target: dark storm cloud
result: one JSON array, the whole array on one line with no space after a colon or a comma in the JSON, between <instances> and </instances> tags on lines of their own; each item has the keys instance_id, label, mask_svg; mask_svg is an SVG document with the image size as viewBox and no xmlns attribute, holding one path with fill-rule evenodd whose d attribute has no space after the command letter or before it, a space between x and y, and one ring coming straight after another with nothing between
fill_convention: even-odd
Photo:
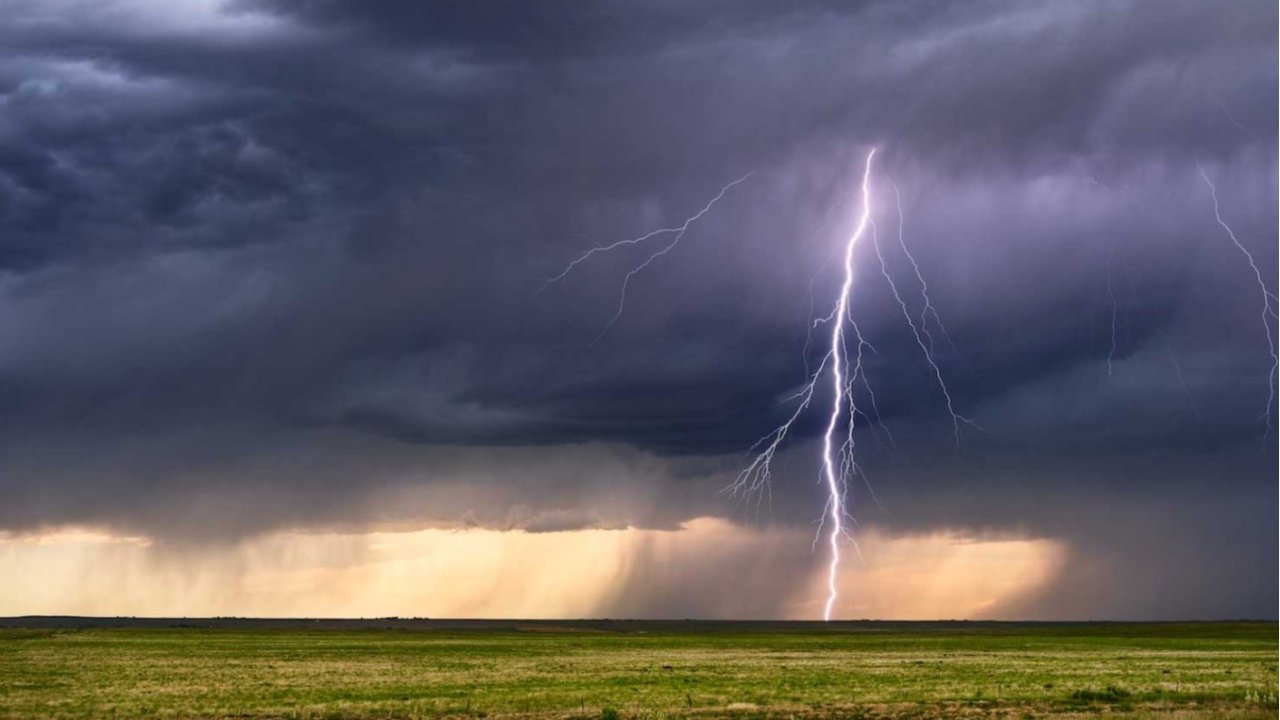
<instances>
[{"instance_id":1,"label":"dark storm cloud","mask_svg":"<svg viewBox=\"0 0 1280 720\"><path fill-rule=\"evenodd\" d=\"M433 522L553 529L576 525L671 527L693 515L738 512L715 493L739 466L739 453L780 419L801 376L807 317L834 294L833 253L849 230L856 170L867 143L879 143L877 225L899 283L914 287L897 247L889 178L902 189L905 231L956 344L940 354L959 407L988 428L956 451L936 392L865 245L855 313L879 352L868 359L880 409L903 447L868 458L893 526L1001 526L1105 548L1033 511L1043 497L1081 497L1081 508L1108 504L1121 493L1164 493L1173 519L1199 503L1195 481L1213 470L1236 499L1272 486L1272 467L1257 461L1269 361L1249 272L1217 227L1196 162L1217 181L1224 214L1267 269L1276 267L1276 9L1271 3L561 3L237 2L177 9L137 3L8 2L0 30L0 412L0 487L4 528L95 522L177 539L227 537L284 526ZM541 284L586 247L681 222L729 181L753 170L659 265L634 280L623 317L597 345L588 345L613 311L622 277L640 251L598 257L542 293ZM782 522L806 521L815 506L802 443L774 510ZM1132 548L1108 573L1142 563L1176 522L1160 520L1140 543L1088 531ZM1182 523L1188 565L1167 577L1185 583L1213 561L1195 549L1212 527ZM915 518L905 509L958 491L978 503ZM1240 612L1272 612L1275 583L1252 594ZM1274 535L1275 516L1247 515L1248 532ZM1215 460L1194 472L1173 451ZM816 418L798 428L801 441L817 432ZM1035 492L1007 493L1015 477ZM992 473L988 457L1013 458Z\"/></svg>"}]
</instances>

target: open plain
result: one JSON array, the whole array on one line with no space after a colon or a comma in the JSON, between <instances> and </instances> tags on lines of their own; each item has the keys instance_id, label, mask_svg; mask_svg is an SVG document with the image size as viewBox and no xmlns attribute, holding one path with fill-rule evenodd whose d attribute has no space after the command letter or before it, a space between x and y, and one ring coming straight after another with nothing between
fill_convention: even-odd
<instances>
[{"instance_id":1,"label":"open plain","mask_svg":"<svg viewBox=\"0 0 1280 720\"><path fill-rule=\"evenodd\" d=\"M19 618L0 621L0 717L17 718L361 718L494 717L637 718L680 717L1036 718L1079 717L1262 718L1276 716L1277 632L1276 623L1100 624L842 622L838 623L651 621L211 620Z\"/></svg>"}]
</instances>

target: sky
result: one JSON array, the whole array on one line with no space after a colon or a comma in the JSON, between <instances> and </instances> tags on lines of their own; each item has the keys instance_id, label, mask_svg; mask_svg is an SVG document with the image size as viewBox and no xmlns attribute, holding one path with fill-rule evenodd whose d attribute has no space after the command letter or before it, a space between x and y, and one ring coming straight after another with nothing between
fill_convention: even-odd
<instances>
[{"instance_id":1,"label":"sky","mask_svg":"<svg viewBox=\"0 0 1280 720\"><path fill-rule=\"evenodd\" d=\"M935 349L957 410L978 422L956 442L945 403L867 244L858 247L851 313L873 348L864 361L882 423L854 429L866 478L849 491L859 549L840 569L837 617L1102 619L1275 618L1277 603L1277 481L1272 328L1247 250L1270 293L1277 291L1277 8L1273 2L622 2L577 3L224 0L0 0L0 520L0 614L820 617L826 557L813 543L824 501L818 463L824 412L805 414L779 456L768 498L757 504L723 492L750 459L750 446L790 415L807 369L822 358L808 331L836 302L840 255L857 219L862 162L875 146L871 216L913 318L923 309L907 246L950 338ZM692 224L678 246L628 281L624 312L611 324L627 273L659 246L646 241L594 256L548 286L583 251L686 222L731 182L746 176Z\"/></svg>"}]
</instances>

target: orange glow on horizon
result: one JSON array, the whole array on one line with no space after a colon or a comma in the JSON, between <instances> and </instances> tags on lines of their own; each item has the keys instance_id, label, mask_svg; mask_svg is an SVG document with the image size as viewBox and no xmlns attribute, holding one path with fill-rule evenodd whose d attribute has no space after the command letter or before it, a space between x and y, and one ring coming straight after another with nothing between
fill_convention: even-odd
<instances>
[{"instance_id":1,"label":"orange glow on horizon","mask_svg":"<svg viewBox=\"0 0 1280 720\"><path fill-rule=\"evenodd\" d=\"M353 533L281 532L210 547L169 547L146 539L71 529L0 539L0 615L48 614L165 616L370 617L388 616L564 618L587 617L716 617L813 619L821 616L822 562L809 553L812 538L804 530L789 528L753 529L714 518L698 518L678 530L590 529L542 533L478 529ZM854 556L838 576L843 599L836 618L982 618L1053 580L1065 556L1065 547L1048 540L968 537L947 533L892 536L868 529L858 537L865 563Z\"/></svg>"}]
</instances>

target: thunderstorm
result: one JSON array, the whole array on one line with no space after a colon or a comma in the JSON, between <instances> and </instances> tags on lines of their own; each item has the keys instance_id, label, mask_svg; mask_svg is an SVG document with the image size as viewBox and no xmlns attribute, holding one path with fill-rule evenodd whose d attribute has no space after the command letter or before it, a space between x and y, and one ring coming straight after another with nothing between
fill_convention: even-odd
<instances>
[{"instance_id":1,"label":"thunderstorm","mask_svg":"<svg viewBox=\"0 0 1280 720\"><path fill-rule=\"evenodd\" d=\"M789 417L750 447L755 454L726 490L758 505L772 490L773 464L803 414L811 407L820 384L829 376L830 400L822 441L820 481L826 496L815 539L824 538L829 555L827 567L827 594L823 606L823 620L831 620L840 600L837 582L842 559L841 545L847 541L857 552L857 543L848 530L853 523L848 501L851 480L860 478L871 487L858 460L855 433L860 418L873 424L881 421L864 363L865 351L875 349L861 331L853 314L852 301L855 288L855 251L861 239L870 234L880 270L945 403L956 445L963 443L963 427L982 429L974 420L960 413L935 356L935 340L930 323L951 347L955 346L928 293L928 285L903 236L904 218L898 185L892 184L897 212L897 241L917 280L923 308L914 317L892 274L873 217L872 173L877 149L867 151L862 171L859 195L860 207L854 229L844 244L841 287L829 314L812 321L810 329L823 325L829 328L829 342L819 362L808 372L802 386L787 399L796 403ZM729 183L680 225L657 229L631 238L589 248L544 283L543 288L560 281L593 256L644 242L664 234L672 238L625 273L617 307L593 342L598 342L624 312L629 282L661 257L675 249L692 224L707 214L730 190L753 176L749 173ZM859 406L854 390L863 387L871 406L869 412Z\"/></svg>"}]
</instances>

